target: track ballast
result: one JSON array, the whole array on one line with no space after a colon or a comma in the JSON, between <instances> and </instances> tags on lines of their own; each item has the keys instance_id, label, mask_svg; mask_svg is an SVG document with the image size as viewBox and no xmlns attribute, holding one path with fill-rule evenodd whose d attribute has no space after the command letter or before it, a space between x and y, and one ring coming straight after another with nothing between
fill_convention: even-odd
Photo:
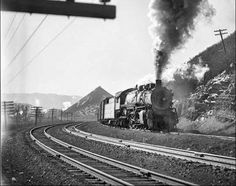
<instances>
[{"instance_id":1,"label":"track ballast","mask_svg":"<svg viewBox=\"0 0 236 186\"><path fill-rule=\"evenodd\" d=\"M92 176L92 183L99 184L124 185L180 185L195 185L195 184L181 180L171 177L160 174L138 167L124 163L102 156L92 153L71 145L55 138L46 132L48 129L54 127L52 126L43 127L38 127L31 130L30 134L32 139L40 146L48 152L78 169L72 171L84 171Z\"/></svg>"}]
</instances>

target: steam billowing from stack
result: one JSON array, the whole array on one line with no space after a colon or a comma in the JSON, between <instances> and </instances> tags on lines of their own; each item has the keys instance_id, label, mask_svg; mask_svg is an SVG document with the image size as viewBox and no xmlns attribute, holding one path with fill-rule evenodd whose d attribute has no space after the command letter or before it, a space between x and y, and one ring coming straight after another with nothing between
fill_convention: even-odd
<instances>
[{"instance_id":1,"label":"steam billowing from stack","mask_svg":"<svg viewBox=\"0 0 236 186\"><path fill-rule=\"evenodd\" d=\"M156 57L155 65L156 67L156 78L160 80L164 69L168 63L170 57L173 51L177 49L181 48L188 38L191 37L191 33L194 29L194 24L195 24L194 20L200 12L206 17L210 17L214 14L214 10L208 4L207 0L152 0L150 4L150 18L153 24L151 30L151 34L154 40L154 50Z\"/></svg>"},{"instance_id":2,"label":"steam billowing from stack","mask_svg":"<svg viewBox=\"0 0 236 186\"><path fill-rule=\"evenodd\" d=\"M161 76L163 68L164 68L166 63L167 63L168 57L166 52L163 51L165 50L155 50L156 57L155 62L156 78L157 80L161 80Z\"/></svg>"}]
</instances>

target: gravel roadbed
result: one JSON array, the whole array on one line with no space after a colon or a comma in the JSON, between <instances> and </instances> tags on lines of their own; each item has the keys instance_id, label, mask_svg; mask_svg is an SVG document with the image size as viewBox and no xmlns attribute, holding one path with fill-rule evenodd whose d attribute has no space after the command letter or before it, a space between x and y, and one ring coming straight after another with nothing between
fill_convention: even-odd
<instances>
[{"instance_id":1,"label":"gravel roadbed","mask_svg":"<svg viewBox=\"0 0 236 186\"><path fill-rule=\"evenodd\" d=\"M182 133L181 135L175 134L162 133L147 131L143 131L135 129L136 130L128 129L124 129L112 127L105 125L103 125L97 122L85 122L77 128L83 131L101 135L117 138L128 140L132 140L140 142L166 146L170 147L202 152L216 154L226 156L236 157L235 146L235 141L229 140L223 140L218 138L214 138L203 136L196 136L186 135Z\"/></svg>"},{"instance_id":2,"label":"gravel roadbed","mask_svg":"<svg viewBox=\"0 0 236 186\"><path fill-rule=\"evenodd\" d=\"M202 185L235 185L236 170L224 169L219 167L215 167L208 165L201 164L169 157L159 155L130 149L126 147L121 147L94 141L79 137L74 136L67 133L63 131L61 127L56 128L58 129L50 129L48 132L57 138L62 140L73 145L95 153L102 155L147 169L160 173L175 177L181 179Z\"/></svg>"},{"instance_id":3,"label":"gravel roadbed","mask_svg":"<svg viewBox=\"0 0 236 186\"><path fill-rule=\"evenodd\" d=\"M29 127L16 131L6 136L2 142L2 180L1 185L89 185L84 175L78 175L75 173L70 173L66 171L66 167L65 163L55 158L43 150L37 145L32 141L29 135Z\"/></svg>"}]
</instances>

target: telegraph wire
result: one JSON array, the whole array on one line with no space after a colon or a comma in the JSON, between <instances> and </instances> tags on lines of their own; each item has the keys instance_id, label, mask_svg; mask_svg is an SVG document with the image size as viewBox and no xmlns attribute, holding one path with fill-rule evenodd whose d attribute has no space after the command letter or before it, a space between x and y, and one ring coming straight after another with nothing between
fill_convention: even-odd
<instances>
[{"instance_id":1,"label":"telegraph wire","mask_svg":"<svg viewBox=\"0 0 236 186\"><path fill-rule=\"evenodd\" d=\"M29 62L25 64L21 70L17 72L17 73L13 78L9 80L6 86L8 86L20 73L24 71L24 69L32 63L35 59L36 58L44 51L45 51L45 49L49 47L51 43L57 39L57 37L58 37L72 24L75 20L75 18L69 22L63 29L48 42L33 58L32 56L32 59L28 61Z\"/></svg>"},{"instance_id":2,"label":"telegraph wire","mask_svg":"<svg viewBox=\"0 0 236 186\"><path fill-rule=\"evenodd\" d=\"M17 53L10 62L7 66L6 68L10 66L8 65L11 65L17 57L25 47L27 44L31 39L43 23L46 19L48 15L45 15L45 16L41 21L34 31L32 32L30 36L23 45Z\"/></svg>"},{"instance_id":3,"label":"telegraph wire","mask_svg":"<svg viewBox=\"0 0 236 186\"><path fill-rule=\"evenodd\" d=\"M12 20L11 21L9 26L5 35L5 39L6 38L10 30L11 26L12 26L17 14L18 13L15 13Z\"/></svg>"},{"instance_id":4,"label":"telegraph wire","mask_svg":"<svg viewBox=\"0 0 236 186\"><path fill-rule=\"evenodd\" d=\"M7 43L6 46L8 46L16 33L23 21L26 15L25 13L19 22L15 30L10 38Z\"/></svg>"}]
</instances>

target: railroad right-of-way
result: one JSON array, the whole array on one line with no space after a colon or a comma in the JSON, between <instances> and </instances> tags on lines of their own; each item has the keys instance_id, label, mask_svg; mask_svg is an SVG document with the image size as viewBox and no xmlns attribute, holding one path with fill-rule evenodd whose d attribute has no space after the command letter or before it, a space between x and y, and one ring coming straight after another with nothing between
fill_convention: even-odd
<instances>
[{"instance_id":1,"label":"railroad right-of-way","mask_svg":"<svg viewBox=\"0 0 236 186\"><path fill-rule=\"evenodd\" d=\"M86 172L91 175L92 181L95 184L99 185L107 183L113 185L164 185L195 185L193 183L178 179L151 171L135 166L105 157L84 150L62 141L50 135L47 130L56 126L46 126L34 128L30 132L30 136L38 145L51 154L66 162L72 166L79 169L73 171L82 171Z\"/></svg>"},{"instance_id":2,"label":"railroad right-of-way","mask_svg":"<svg viewBox=\"0 0 236 186\"><path fill-rule=\"evenodd\" d=\"M98 135L86 132L79 130L79 128L80 124L76 125L70 125L64 128L65 131L74 135L82 137L85 137L89 139L120 146L124 146L128 147L132 149L140 150L152 153L160 154L161 155L170 156L195 162L198 162L215 166L219 166L231 169L236 169L236 159L233 157L223 156L212 154L200 152L184 150L182 149L172 148L163 146L137 142L114 138Z\"/></svg>"}]
</instances>

